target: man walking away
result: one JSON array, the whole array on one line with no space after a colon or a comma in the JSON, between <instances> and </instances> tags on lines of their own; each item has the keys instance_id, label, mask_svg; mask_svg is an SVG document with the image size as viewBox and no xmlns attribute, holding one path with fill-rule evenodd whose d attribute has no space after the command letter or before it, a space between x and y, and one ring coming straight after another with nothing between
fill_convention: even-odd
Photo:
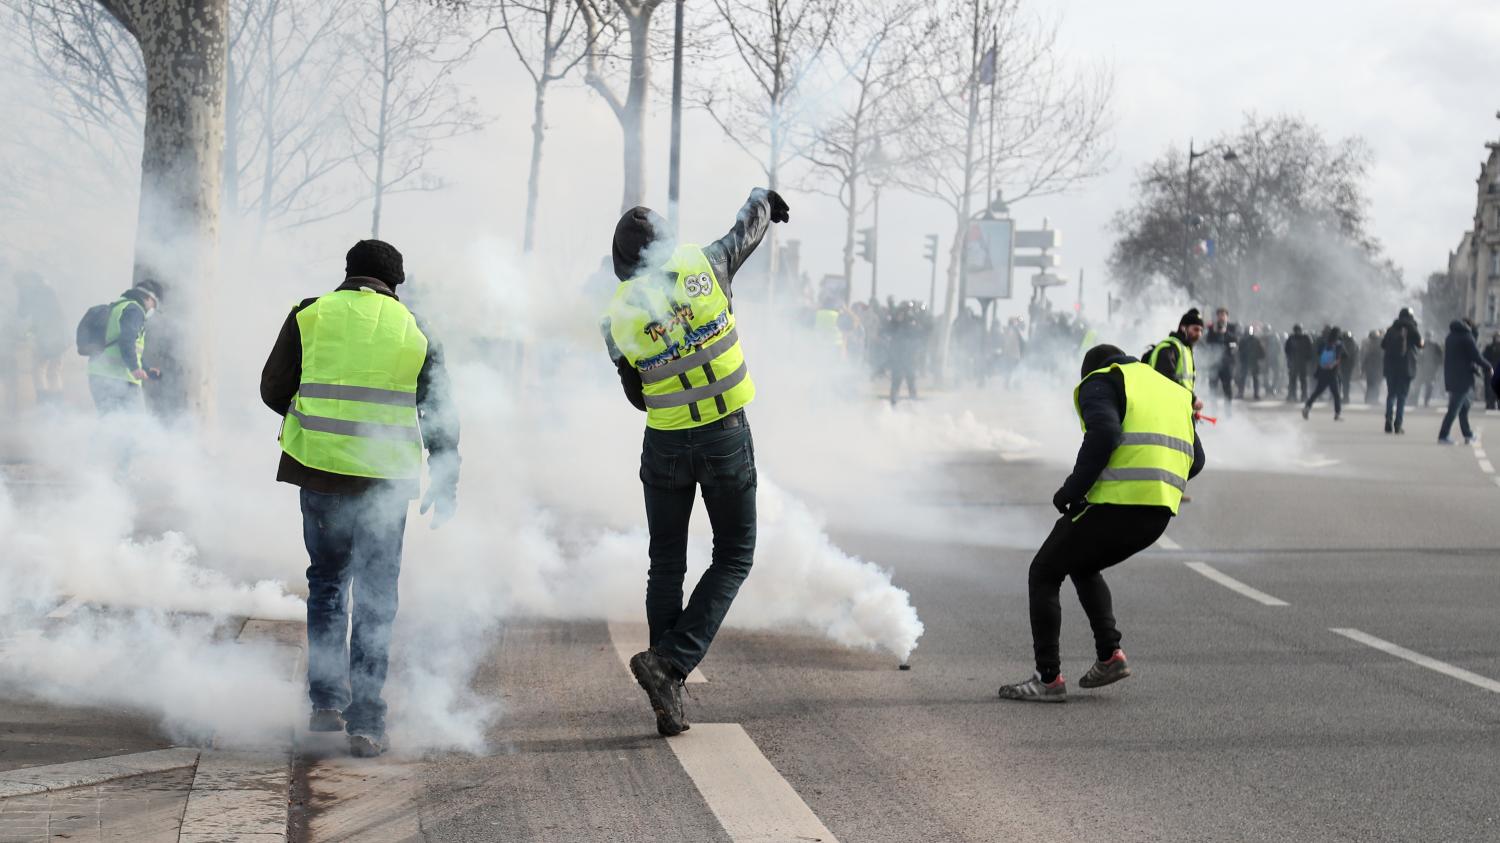
<instances>
[{"instance_id":1,"label":"man walking away","mask_svg":"<svg viewBox=\"0 0 1500 843\"><path fill-rule=\"evenodd\" d=\"M1383 371L1383 354L1381 346L1381 333L1377 330L1370 330L1361 350L1361 367L1365 380L1365 404L1376 406L1379 402L1380 382Z\"/></svg>"},{"instance_id":2,"label":"man walking away","mask_svg":"<svg viewBox=\"0 0 1500 843\"><path fill-rule=\"evenodd\" d=\"M1482 352L1485 360L1490 366L1492 370L1500 366L1500 333L1496 333L1489 344L1485 346ZM1497 408L1497 393L1488 380L1485 381L1486 410L1492 410Z\"/></svg>"},{"instance_id":3,"label":"man walking away","mask_svg":"<svg viewBox=\"0 0 1500 843\"><path fill-rule=\"evenodd\" d=\"M1410 388L1417 371L1419 353L1424 344L1422 336L1411 311L1404 307L1394 322L1387 330L1381 342L1384 357L1383 368L1387 391L1385 418L1385 433L1404 434L1403 425L1404 410Z\"/></svg>"},{"instance_id":4,"label":"man walking away","mask_svg":"<svg viewBox=\"0 0 1500 843\"><path fill-rule=\"evenodd\" d=\"M1472 443L1475 438L1467 415L1471 404L1476 370L1483 372L1485 382L1489 381L1492 367L1483 357L1471 328L1464 320L1453 320L1444 345L1444 380L1449 399L1447 409L1439 431L1438 442L1445 445L1455 444L1450 437L1453 420L1457 417L1465 443Z\"/></svg>"},{"instance_id":5,"label":"man walking away","mask_svg":"<svg viewBox=\"0 0 1500 843\"><path fill-rule=\"evenodd\" d=\"M1259 401L1261 396L1261 367L1265 357L1264 346L1255 325L1251 324L1247 328L1241 343L1241 350L1237 383L1237 396L1242 400L1245 396L1245 386L1247 379L1252 385L1252 395L1254 400Z\"/></svg>"},{"instance_id":6,"label":"man walking away","mask_svg":"<svg viewBox=\"0 0 1500 843\"><path fill-rule=\"evenodd\" d=\"M681 684L706 653L752 564L756 537L756 474L752 436L744 408L754 397L731 303L731 284L735 274L763 238L770 222L788 222L789 207L775 191L754 189L728 234L705 247L667 242L668 223L648 208L636 207L620 218L613 239L614 269L620 282L602 325L606 344L629 402L647 414L640 469L650 541L646 602L650 647L629 660L632 673L649 698L661 736L677 735L688 728L682 701ZM713 531L712 561L684 608L683 587L686 570L689 520L699 486Z\"/></svg>"},{"instance_id":7,"label":"man walking away","mask_svg":"<svg viewBox=\"0 0 1500 843\"><path fill-rule=\"evenodd\" d=\"M1419 364L1418 379L1418 391L1422 407L1429 406L1437 379L1444 372L1444 343L1424 343L1422 357Z\"/></svg>"},{"instance_id":8,"label":"man walking away","mask_svg":"<svg viewBox=\"0 0 1500 843\"><path fill-rule=\"evenodd\" d=\"M1345 331L1342 336L1342 343L1344 351L1340 371L1340 381L1343 393L1343 400L1344 404L1351 403L1352 385L1360 358L1358 342L1351 331Z\"/></svg>"},{"instance_id":9,"label":"man walking away","mask_svg":"<svg viewBox=\"0 0 1500 843\"><path fill-rule=\"evenodd\" d=\"M386 751L384 687L392 627L397 613L397 593L408 507L419 491L423 446L427 451L430 486L419 511L424 514L434 506L433 529L454 515L459 468L459 424L439 344L394 293L405 280L402 254L384 241L364 240L348 250L344 282L328 294L304 300L288 314L264 367L260 386L263 403L284 417L280 438L282 452L276 480L299 486L304 540L311 561L307 573L308 682L312 731L347 731L351 754L371 758Z\"/></svg>"},{"instance_id":10,"label":"man walking away","mask_svg":"<svg viewBox=\"0 0 1500 843\"><path fill-rule=\"evenodd\" d=\"M99 414L103 416L123 412L138 412L144 409L142 384L155 374L141 367L146 345L146 322L155 312L162 297L162 285L148 277L126 291L111 305L105 330L103 349L89 358L88 373L90 391Z\"/></svg>"},{"instance_id":11,"label":"man walking away","mask_svg":"<svg viewBox=\"0 0 1500 843\"><path fill-rule=\"evenodd\" d=\"M1110 345L1092 347L1084 357L1081 382L1073 393L1085 433L1073 471L1053 498L1054 507L1062 514L1032 561L1027 578L1036 671L1029 680L1000 687L1000 698L1036 702L1065 702L1067 685L1061 673L1059 643L1061 620L1059 593L1063 579L1071 577L1094 634L1097 661L1078 682L1084 689L1108 685L1131 675L1113 614L1111 594L1100 572L1147 548L1160 538L1178 508L1189 479L1199 474L1206 460L1194 428L1191 393Z\"/></svg>"},{"instance_id":12,"label":"man walking away","mask_svg":"<svg viewBox=\"0 0 1500 843\"><path fill-rule=\"evenodd\" d=\"M1315 389L1303 406L1302 415L1304 419L1308 418L1313 405L1325 390L1331 391L1334 408L1334 421L1340 421L1342 404L1340 390L1340 374L1345 354L1345 349L1339 329L1335 325L1326 330L1323 342L1318 351Z\"/></svg>"},{"instance_id":13,"label":"man walking away","mask_svg":"<svg viewBox=\"0 0 1500 843\"><path fill-rule=\"evenodd\" d=\"M1308 394L1308 372L1312 365L1313 345L1310 336L1304 333L1301 324L1296 324L1285 342L1284 347L1288 375L1287 394L1287 402L1305 401Z\"/></svg>"}]
</instances>

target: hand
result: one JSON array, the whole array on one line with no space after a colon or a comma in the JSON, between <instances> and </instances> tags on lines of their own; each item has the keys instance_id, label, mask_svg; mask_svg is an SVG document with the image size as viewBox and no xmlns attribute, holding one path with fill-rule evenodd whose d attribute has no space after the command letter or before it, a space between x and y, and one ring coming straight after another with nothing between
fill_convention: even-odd
<instances>
[{"instance_id":1,"label":"hand","mask_svg":"<svg viewBox=\"0 0 1500 843\"><path fill-rule=\"evenodd\" d=\"M435 508L429 528L435 530L451 519L456 513L457 502L456 497L456 490L450 486L431 485L428 489L421 502L419 513L424 515L431 509Z\"/></svg>"},{"instance_id":2,"label":"hand","mask_svg":"<svg viewBox=\"0 0 1500 843\"><path fill-rule=\"evenodd\" d=\"M1203 410L1204 406L1204 402L1200 399L1195 398L1193 402L1193 409L1195 413Z\"/></svg>"},{"instance_id":3,"label":"hand","mask_svg":"<svg viewBox=\"0 0 1500 843\"><path fill-rule=\"evenodd\" d=\"M142 369L138 368L131 372L133 378L139 381L142 381L150 379L149 373Z\"/></svg>"},{"instance_id":4,"label":"hand","mask_svg":"<svg viewBox=\"0 0 1500 843\"><path fill-rule=\"evenodd\" d=\"M1065 488L1060 488L1054 495L1052 501L1053 506L1060 514L1065 515L1069 514L1070 507L1074 506L1074 502L1068 499Z\"/></svg>"},{"instance_id":5,"label":"hand","mask_svg":"<svg viewBox=\"0 0 1500 843\"><path fill-rule=\"evenodd\" d=\"M146 373L151 380L160 380L162 376L161 370L155 367L146 370Z\"/></svg>"},{"instance_id":6,"label":"hand","mask_svg":"<svg viewBox=\"0 0 1500 843\"><path fill-rule=\"evenodd\" d=\"M789 221L789 207L782 197L774 189L767 191L767 197L770 207L770 218L773 223L784 223Z\"/></svg>"}]
</instances>

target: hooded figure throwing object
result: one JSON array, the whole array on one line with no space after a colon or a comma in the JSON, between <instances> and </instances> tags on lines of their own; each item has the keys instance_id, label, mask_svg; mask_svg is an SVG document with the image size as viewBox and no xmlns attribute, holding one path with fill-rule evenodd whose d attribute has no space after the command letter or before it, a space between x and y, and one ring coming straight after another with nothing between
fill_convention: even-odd
<instances>
[{"instance_id":1,"label":"hooded figure throwing object","mask_svg":"<svg viewBox=\"0 0 1500 843\"><path fill-rule=\"evenodd\" d=\"M729 234L705 246L670 243L666 222L648 208L633 208L618 222L613 241L613 263L620 282L602 324L605 342L630 403L647 414L640 470L650 539L646 605L650 647L630 660L631 671L650 699L660 735L673 736L687 729L680 686L705 654L751 566L756 538L756 474L752 436L744 410L756 394L739 340L729 288L736 272L757 246L771 222L788 222L788 206L775 191L753 190ZM689 519L699 487L713 530L712 561L687 602L683 604Z\"/></svg>"},{"instance_id":2,"label":"hooded figure throwing object","mask_svg":"<svg viewBox=\"0 0 1500 843\"><path fill-rule=\"evenodd\" d=\"M1060 586L1070 576L1094 633L1097 661L1078 682L1084 689L1105 686L1131 676L1113 614L1111 595L1101 572L1156 543L1177 511L1189 479L1201 472L1205 458L1193 424L1192 392L1110 345L1097 345L1085 354L1081 380L1073 395L1085 433L1072 473L1053 497L1053 505L1062 515L1032 561L1027 578L1036 670L1031 679L999 688L1000 698L1036 702L1065 702L1067 685L1060 671Z\"/></svg>"}]
</instances>

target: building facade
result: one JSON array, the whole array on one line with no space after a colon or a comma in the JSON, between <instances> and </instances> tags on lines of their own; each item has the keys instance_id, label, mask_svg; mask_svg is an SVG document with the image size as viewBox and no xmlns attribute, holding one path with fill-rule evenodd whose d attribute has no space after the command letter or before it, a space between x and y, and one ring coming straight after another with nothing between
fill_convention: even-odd
<instances>
[{"instance_id":1,"label":"building facade","mask_svg":"<svg viewBox=\"0 0 1500 843\"><path fill-rule=\"evenodd\" d=\"M1464 291L1464 313L1477 324L1492 328L1500 324L1500 142L1486 143L1489 154L1476 181L1476 206L1472 229L1464 234L1457 249L1449 256L1449 277L1454 284Z\"/></svg>"}]
</instances>

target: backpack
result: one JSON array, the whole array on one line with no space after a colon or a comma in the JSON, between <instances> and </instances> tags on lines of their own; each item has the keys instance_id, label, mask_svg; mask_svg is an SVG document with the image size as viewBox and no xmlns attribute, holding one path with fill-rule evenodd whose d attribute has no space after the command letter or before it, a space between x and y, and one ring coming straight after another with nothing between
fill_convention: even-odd
<instances>
[{"instance_id":1,"label":"backpack","mask_svg":"<svg viewBox=\"0 0 1500 843\"><path fill-rule=\"evenodd\" d=\"M1319 357L1319 366L1323 369L1332 369L1337 367L1338 363L1338 346L1325 346L1321 351Z\"/></svg>"},{"instance_id":2,"label":"backpack","mask_svg":"<svg viewBox=\"0 0 1500 843\"><path fill-rule=\"evenodd\" d=\"M86 311L76 328L76 347L79 355L92 358L106 350L106 338L110 315L114 305L112 303L95 305Z\"/></svg>"}]
</instances>

